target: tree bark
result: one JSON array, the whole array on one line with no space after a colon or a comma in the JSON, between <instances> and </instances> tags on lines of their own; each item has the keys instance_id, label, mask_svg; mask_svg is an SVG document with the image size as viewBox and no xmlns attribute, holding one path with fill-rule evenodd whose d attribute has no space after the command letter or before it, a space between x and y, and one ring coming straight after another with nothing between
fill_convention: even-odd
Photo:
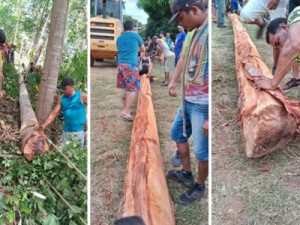
<instances>
[{"instance_id":1,"label":"tree bark","mask_svg":"<svg viewBox=\"0 0 300 225\"><path fill-rule=\"evenodd\" d=\"M16 27L14 38L14 43L16 43L17 35L20 21L21 15L22 4L22 0L19 0L18 6L19 5L18 13L18 17Z\"/></svg>"},{"instance_id":2,"label":"tree bark","mask_svg":"<svg viewBox=\"0 0 300 225\"><path fill-rule=\"evenodd\" d=\"M37 45L36 48L35 52L35 56L33 57L33 61L34 65L36 65L38 61L44 45L44 43L46 40L47 36L47 32L50 21L50 13L47 17L47 18L43 27L41 35Z\"/></svg>"},{"instance_id":3,"label":"tree bark","mask_svg":"<svg viewBox=\"0 0 300 225\"><path fill-rule=\"evenodd\" d=\"M252 158L260 157L271 153L284 147L293 139L300 124L300 113L299 102L289 101L279 87L275 91L263 90L256 90L254 81L260 76L265 76L272 79L272 74L263 61L247 32L240 22L238 16L231 14L229 17L232 23L234 34L236 65L236 69L239 91L239 99L238 104L240 112L239 117L242 130L241 131L244 143L244 149L247 157Z\"/></svg>"},{"instance_id":4,"label":"tree bark","mask_svg":"<svg viewBox=\"0 0 300 225\"><path fill-rule=\"evenodd\" d=\"M153 225L164 224L173 225L175 224L173 204L169 195L161 156L155 116L151 96L152 96L149 81L145 76L141 76L141 89L139 97L136 115L132 132L124 184L124 193L120 213L120 217L125 217L137 215L143 219L146 225Z\"/></svg>"},{"instance_id":5,"label":"tree bark","mask_svg":"<svg viewBox=\"0 0 300 225\"><path fill-rule=\"evenodd\" d=\"M51 16L50 29L47 47L46 52L45 61L42 73L41 85L38 103L36 112L39 123L44 122L52 110L52 106L54 99L61 60L62 57L64 37L66 26L69 1L67 0L66 1L54 0L51 12Z\"/></svg>"},{"instance_id":6,"label":"tree bark","mask_svg":"<svg viewBox=\"0 0 300 225\"><path fill-rule=\"evenodd\" d=\"M31 105L26 87L23 78L23 74L20 74L19 81L20 99L19 97L20 107L20 114L21 126L20 130L21 142L21 150L27 160L32 160L36 155L40 154L49 150L49 146L45 138L44 134L34 128L38 123L34 112Z\"/></svg>"}]
</instances>

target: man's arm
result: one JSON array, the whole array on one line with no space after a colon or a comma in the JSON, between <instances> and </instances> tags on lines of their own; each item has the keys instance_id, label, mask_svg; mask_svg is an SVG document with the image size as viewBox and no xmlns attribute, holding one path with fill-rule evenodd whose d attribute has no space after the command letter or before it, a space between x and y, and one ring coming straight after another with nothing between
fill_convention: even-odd
<instances>
[{"instance_id":1,"label":"man's arm","mask_svg":"<svg viewBox=\"0 0 300 225\"><path fill-rule=\"evenodd\" d=\"M298 22L294 24L289 28L288 38L281 50L277 65L277 66L273 79L265 78L256 81L256 86L259 88L265 89L269 89L273 90L276 89L281 81L291 68L297 56L300 52L300 39L298 38L300 35L300 22Z\"/></svg>"},{"instance_id":2,"label":"man's arm","mask_svg":"<svg viewBox=\"0 0 300 225\"><path fill-rule=\"evenodd\" d=\"M176 83L182 72L184 67L185 55L183 54L181 54L174 71L174 73L170 82L168 86L168 91L169 95L175 97L176 95L175 91Z\"/></svg>"},{"instance_id":3,"label":"man's arm","mask_svg":"<svg viewBox=\"0 0 300 225\"><path fill-rule=\"evenodd\" d=\"M146 50L144 45L141 45L139 49L140 49L140 52L145 52Z\"/></svg>"},{"instance_id":4,"label":"man's arm","mask_svg":"<svg viewBox=\"0 0 300 225\"><path fill-rule=\"evenodd\" d=\"M46 120L41 126L40 124L40 128L42 128L42 130L43 130L52 123L58 114L61 108L61 98L59 97L57 101L57 104L56 105Z\"/></svg>"},{"instance_id":5,"label":"man's arm","mask_svg":"<svg viewBox=\"0 0 300 225\"><path fill-rule=\"evenodd\" d=\"M280 50L278 48L274 48L273 46L273 64L272 73L274 76L278 62L279 57L280 53Z\"/></svg>"},{"instance_id":6,"label":"man's arm","mask_svg":"<svg viewBox=\"0 0 300 225\"><path fill-rule=\"evenodd\" d=\"M87 98L87 94L85 93L81 93L81 100L83 104L87 105L87 101L88 103Z\"/></svg>"}]
</instances>

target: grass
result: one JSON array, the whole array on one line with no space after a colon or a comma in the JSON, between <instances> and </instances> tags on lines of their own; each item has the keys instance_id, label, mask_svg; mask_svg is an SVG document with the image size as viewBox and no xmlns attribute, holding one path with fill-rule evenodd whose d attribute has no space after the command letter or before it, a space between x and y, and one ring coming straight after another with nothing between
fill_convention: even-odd
<instances>
[{"instance_id":1,"label":"grass","mask_svg":"<svg viewBox=\"0 0 300 225\"><path fill-rule=\"evenodd\" d=\"M298 150L299 137L290 143L287 147L262 158L251 160L247 159L243 151L243 143L241 137L239 122L237 120L238 110L237 106L238 98L237 84L235 70L235 59L233 37L233 33L229 21L227 21L228 28L220 29L213 25L212 30L212 56L213 60L212 67L212 122L213 128L212 143L212 158L213 162L212 167L212 201L212 220L213 224L287 224L295 225L300 223L300 182L299 178L300 174L299 164L300 153ZM244 25L248 31L258 50L269 68L273 67L271 47L267 45L264 40L255 40L256 27L252 25ZM289 98L296 100L300 97L299 88L294 88L286 93ZM263 167L269 168L269 172L260 172ZM284 82L291 78L291 75L287 75Z\"/></svg>"},{"instance_id":2,"label":"grass","mask_svg":"<svg viewBox=\"0 0 300 225\"><path fill-rule=\"evenodd\" d=\"M119 116L122 104L121 101L121 92L116 87L116 64L111 62L107 62L101 65L97 63L95 68L91 68L91 225L105 225L112 224L117 217L123 193L123 184L124 180L126 163L132 128L133 123L122 120ZM153 74L159 78L151 84L152 92L152 97L157 123L161 151L163 159L165 170L172 168L171 159L176 148L174 143L170 142L169 133L171 125L181 101L181 85L177 83L177 92L178 96L174 98L169 97L166 87L161 87L160 83L163 79L163 71L157 62L154 68ZM200 225L208 224L208 203L204 200L200 201L191 206L182 206L176 203L176 200L186 189L172 181L168 181L169 192L174 203L176 225ZM191 153L194 171L193 172L195 176L197 165L193 153ZM132 108L136 109L136 102Z\"/></svg>"}]
</instances>

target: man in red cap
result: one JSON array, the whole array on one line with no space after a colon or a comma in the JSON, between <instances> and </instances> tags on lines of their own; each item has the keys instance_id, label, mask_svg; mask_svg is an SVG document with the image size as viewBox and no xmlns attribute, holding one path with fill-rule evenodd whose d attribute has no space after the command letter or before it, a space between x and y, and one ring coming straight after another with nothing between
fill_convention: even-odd
<instances>
[{"instance_id":1,"label":"man in red cap","mask_svg":"<svg viewBox=\"0 0 300 225\"><path fill-rule=\"evenodd\" d=\"M171 139L176 142L182 164L182 170L178 170L172 169L167 172L167 177L184 185L191 189L179 196L179 203L186 205L190 204L203 197L205 193L205 182L208 175L208 93L209 82L208 65L208 29L209 31L208 22L207 1L195 0L172 0L172 9L173 15L170 21L171 22L177 19L179 25L183 27L188 31L196 30L190 42L183 71L183 99L182 106L179 108L171 129ZM193 149L198 161L198 176L195 183L191 170L190 153L188 139L193 134ZM180 76L173 76L171 83L174 85L167 88L170 93L175 93L175 86L177 80Z\"/></svg>"}]
</instances>

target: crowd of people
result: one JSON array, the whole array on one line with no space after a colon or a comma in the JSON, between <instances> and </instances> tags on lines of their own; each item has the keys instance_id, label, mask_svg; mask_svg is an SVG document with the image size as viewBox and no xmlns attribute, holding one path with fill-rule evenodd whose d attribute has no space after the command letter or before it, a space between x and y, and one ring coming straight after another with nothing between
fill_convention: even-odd
<instances>
[{"instance_id":1,"label":"crowd of people","mask_svg":"<svg viewBox=\"0 0 300 225\"><path fill-rule=\"evenodd\" d=\"M171 129L170 134L171 140L175 142L178 150L174 156L172 161L176 160L177 166L182 165L182 169L170 169L167 173L167 178L173 180L182 184L189 189L179 197L178 202L184 205L189 205L202 198L205 192L205 184L208 174L208 98L209 75L208 66L209 55L208 48L208 30L209 30L207 5L206 1L189 0L185 1L179 0L172 0L172 9L173 15L169 22L170 23L177 20L179 24L174 46L170 44L170 36L167 32L166 36L161 32L159 36L154 36L143 41L141 37L133 31L134 24L130 21L124 21L124 33L117 39L118 59L117 87L122 89L123 108L121 111L120 116L128 120L133 120L131 113L131 107L136 95L140 88L140 79L139 74L144 74L151 76L152 67L147 70L144 66L150 65L155 59L159 59L164 70L164 79L160 85L166 86L170 96L176 96L176 83L182 73L182 82L184 86L184 94L182 103L178 110ZM198 162L198 174L196 180L193 177L191 165L190 149L188 141L191 136L193 136L193 150ZM175 66L175 70L171 79L170 73ZM138 60L138 52L142 56Z\"/></svg>"},{"instance_id":2,"label":"crowd of people","mask_svg":"<svg viewBox=\"0 0 300 225\"><path fill-rule=\"evenodd\" d=\"M298 37L300 30L300 0L248 0L244 1L238 0L213 0L213 4L212 11L214 19L217 24L217 27L222 28L227 27L224 23L224 15L229 12L233 13L237 13L240 17L241 22L249 24L253 24L258 27L256 35L256 39L261 39L266 29L266 43L272 46L273 54L273 61L272 74L274 75L273 79L263 78L259 79L256 83L258 88L267 89L276 89L285 76L292 69L292 78L281 87L284 91L300 85L299 73L300 55L300 40Z\"/></svg>"}]
</instances>

